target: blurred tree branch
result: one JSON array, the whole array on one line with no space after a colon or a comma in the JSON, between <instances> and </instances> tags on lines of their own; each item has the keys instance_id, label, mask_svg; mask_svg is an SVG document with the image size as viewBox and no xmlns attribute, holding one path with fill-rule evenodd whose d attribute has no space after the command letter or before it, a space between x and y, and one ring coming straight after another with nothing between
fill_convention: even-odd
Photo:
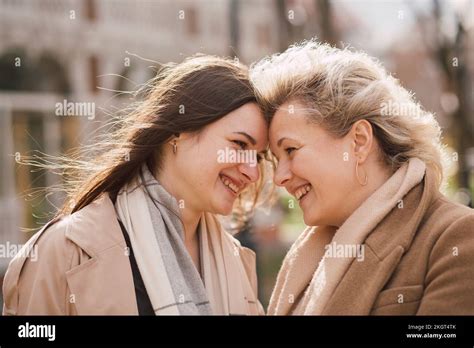
<instances>
[{"instance_id":1,"label":"blurred tree branch","mask_svg":"<svg viewBox=\"0 0 474 348\"><path fill-rule=\"evenodd\" d=\"M278 28L279 36L279 47L280 51L284 50L290 45L301 40L311 38L316 36L321 42L325 42L335 46L338 41L339 35L334 24L334 19L331 2L330 0L316 0L300 3L305 8L306 12L310 11L309 7L313 7L317 15L313 18L309 18L303 23L297 26L289 21L289 11L293 9L289 4L294 3L287 0L276 0L276 7L279 24Z\"/></svg>"},{"instance_id":2,"label":"blurred tree branch","mask_svg":"<svg viewBox=\"0 0 474 348\"><path fill-rule=\"evenodd\" d=\"M464 21L458 13L455 17L455 31L454 39L450 39L443 30L442 17L442 9L439 0L432 0L431 22L427 23L419 12L411 6L416 16L426 49L438 66L446 82L445 89L458 97L458 107L452 114L453 119L452 128L456 149L459 153L459 169L457 178L459 187L464 188L469 187L469 179L471 168L468 167L467 149L474 147L474 123L472 118L473 112L473 102L471 96L472 77L467 66L467 43L468 37ZM472 9L469 9L470 2L466 2L468 7L463 13L472 14ZM434 24L431 33L425 24Z\"/></svg>"},{"instance_id":3,"label":"blurred tree branch","mask_svg":"<svg viewBox=\"0 0 474 348\"><path fill-rule=\"evenodd\" d=\"M240 12L239 0L231 0L229 10L229 24L230 38L229 57L237 56L238 58L240 52L239 51L240 40L239 29L240 31L239 24L239 10Z\"/></svg>"},{"instance_id":4,"label":"blurred tree branch","mask_svg":"<svg viewBox=\"0 0 474 348\"><path fill-rule=\"evenodd\" d=\"M320 37L321 41L328 43L332 45L336 45L338 40L338 36L335 28L332 13L332 8L330 0L315 0L315 6L318 10L320 21Z\"/></svg>"}]
</instances>

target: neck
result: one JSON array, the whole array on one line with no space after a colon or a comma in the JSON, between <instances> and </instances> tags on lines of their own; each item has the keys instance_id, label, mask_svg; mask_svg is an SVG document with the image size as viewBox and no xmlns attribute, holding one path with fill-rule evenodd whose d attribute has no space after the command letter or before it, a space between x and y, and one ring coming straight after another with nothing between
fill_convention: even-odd
<instances>
[{"instance_id":1,"label":"neck","mask_svg":"<svg viewBox=\"0 0 474 348\"><path fill-rule=\"evenodd\" d=\"M201 214L190 211L189 209L183 208L181 211L181 215L183 223L185 235L185 242L186 244L191 243L197 240L197 232L198 226L200 219Z\"/></svg>"},{"instance_id":2,"label":"neck","mask_svg":"<svg viewBox=\"0 0 474 348\"><path fill-rule=\"evenodd\" d=\"M359 207L376 191L393 175L387 168L383 168L378 166L375 166L367 172L369 175L367 185L363 186L358 183L356 183L359 187L358 193L353 196L352 204L348 205L348 208L344 215L344 218L339 222L337 226L340 227L355 210Z\"/></svg>"},{"instance_id":3,"label":"neck","mask_svg":"<svg viewBox=\"0 0 474 348\"><path fill-rule=\"evenodd\" d=\"M201 215L201 212L192 208L189 200L184 197L179 191L179 186L173 180L174 176L169 174L162 170L159 174L154 174L158 181L165 189L169 193L177 200L181 218L183 225L185 236L185 243L187 244L197 240L197 230Z\"/></svg>"}]
</instances>

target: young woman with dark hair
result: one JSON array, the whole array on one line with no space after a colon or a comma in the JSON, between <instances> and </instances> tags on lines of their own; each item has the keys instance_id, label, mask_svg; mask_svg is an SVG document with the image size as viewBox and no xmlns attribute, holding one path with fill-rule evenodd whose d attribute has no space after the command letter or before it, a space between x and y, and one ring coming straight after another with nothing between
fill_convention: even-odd
<instances>
[{"instance_id":1,"label":"young woman with dark hair","mask_svg":"<svg viewBox=\"0 0 474 348\"><path fill-rule=\"evenodd\" d=\"M165 66L145 91L145 97L128 117L118 122L119 129L114 132L105 149L91 162L70 161L64 168L80 169L69 179L69 198L57 216L30 239L25 246L27 251L36 246L39 259L18 256L12 260L4 280L4 314L16 315L129 314L157 315L262 314L263 310L257 298L257 284L254 253L246 248L222 228L217 216L241 213L256 203L264 181L261 163L257 163L267 147L267 125L255 98L246 67L230 60L209 56L196 56L176 65ZM246 161L220 156L224 150L238 155L247 152Z\"/></svg>"}]
</instances>

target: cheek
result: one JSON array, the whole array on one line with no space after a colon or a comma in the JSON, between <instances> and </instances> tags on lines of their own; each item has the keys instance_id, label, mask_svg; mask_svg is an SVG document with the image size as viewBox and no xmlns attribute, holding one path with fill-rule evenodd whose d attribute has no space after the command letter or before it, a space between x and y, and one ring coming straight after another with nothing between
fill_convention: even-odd
<instances>
[{"instance_id":1,"label":"cheek","mask_svg":"<svg viewBox=\"0 0 474 348\"><path fill-rule=\"evenodd\" d=\"M222 164L218 162L218 153L219 147L213 142L203 138L199 143L195 143L189 149L188 147L187 159L192 165L194 171L189 173L191 175L195 175L204 177L216 171Z\"/></svg>"},{"instance_id":2,"label":"cheek","mask_svg":"<svg viewBox=\"0 0 474 348\"><path fill-rule=\"evenodd\" d=\"M318 171L320 182L319 189L323 197L328 203L332 202L336 204L340 204L346 200L350 195L352 186L351 175L351 168L350 161L345 161L344 158L343 152L335 152L331 151L319 165L319 171Z\"/></svg>"},{"instance_id":3,"label":"cheek","mask_svg":"<svg viewBox=\"0 0 474 348\"><path fill-rule=\"evenodd\" d=\"M299 152L293 159L291 163L293 173L298 177L311 182L313 186L319 187L325 185L332 180L332 175L334 163L333 164L334 159L328 154L322 151L315 150L314 148L300 149Z\"/></svg>"},{"instance_id":4,"label":"cheek","mask_svg":"<svg viewBox=\"0 0 474 348\"><path fill-rule=\"evenodd\" d=\"M201 184L203 185L206 190L212 189L216 183L219 177L219 173L225 168L225 164L219 163L216 158L208 157L208 158L200 161L199 167L196 172L197 176L199 176Z\"/></svg>"},{"instance_id":5,"label":"cheek","mask_svg":"<svg viewBox=\"0 0 474 348\"><path fill-rule=\"evenodd\" d=\"M183 151L180 157L180 163L179 170L180 180L187 185L188 189L201 192L210 188L210 179L216 175L215 173L219 164L217 161L216 156L211 156L211 154L204 152L202 147L197 146L194 148L188 148L187 151Z\"/></svg>"},{"instance_id":6,"label":"cheek","mask_svg":"<svg viewBox=\"0 0 474 348\"><path fill-rule=\"evenodd\" d=\"M290 169L293 174L297 177L311 182L314 178L316 174L316 170L317 166L315 166L316 162L314 155L307 151L301 151L298 155L293 158L290 163Z\"/></svg>"},{"instance_id":7,"label":"cheek","mask_svg":"<svg viewBox=\"0 0 474 348\"><path fill-rule=\"evenodd\" d=\"M344 152L336 143L323 149L317 149L313 148L304 151L298 156L296 161L293 161L293 171L295 175L311 182L316 191L316 193L327 198L336 195L342 191L346 194L347 188L350 184L351 173L350 170L350 162L344 160Z\"/></svg>"}]
</instances>

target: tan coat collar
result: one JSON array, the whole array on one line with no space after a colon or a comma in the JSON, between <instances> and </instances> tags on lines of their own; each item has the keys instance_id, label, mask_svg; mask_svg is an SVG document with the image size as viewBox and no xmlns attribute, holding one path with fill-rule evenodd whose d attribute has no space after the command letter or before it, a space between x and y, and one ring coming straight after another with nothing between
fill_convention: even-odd
<instances>
[{"instance_id":1,"label":"tan coat collar","mask_svg":"<svg viewBox=\"0 0 474 348\"><path fill-rule=\"evenodd\" d=\"M400 246L405 250L409 249L419 225L433 201L440 197L441 195L436 185L435 178L435 173L428 166L426 173L422 182L410 191L400 203L381 223L377 229L375 229L367 239L367 243L372 250L382 259L391 252L395 247ZM392 230L392 234L387 232Z\"/></svg>"},{"instance_id":2,"label":"tan coat collar","mask_svg":"<svg viewBox=\"0 0 474 348\"><path fill-rule=\"evenodd\" d=\"M108 195L104 195L95 201L74 214L63 218L67 225L65 233L66 237L75 243L90 256L95 256L115 245L119 245L125 248L126 246L117 218L113 204Z\"/></svg>"},{"instance_id":3,"label":"tan coat collar","mask_svg":"<svg viewBox=\"0 0 474 348\"><path fill-rule=\"evenodd\" d=\"M324 309L323 314L357 314L368 315L378 294L389 279L399 263L402 256L410 247L417 230L432 202L440 195L435 182L434 173L431 169L427 168L424 180L410 191L401 202L404 206L395 207L391 212L373 231L366 240L365 256L363 262L354 261L335 290ZM355 292L354 289L362 289L362 292Z\"/></svg>"}]
</instances>

